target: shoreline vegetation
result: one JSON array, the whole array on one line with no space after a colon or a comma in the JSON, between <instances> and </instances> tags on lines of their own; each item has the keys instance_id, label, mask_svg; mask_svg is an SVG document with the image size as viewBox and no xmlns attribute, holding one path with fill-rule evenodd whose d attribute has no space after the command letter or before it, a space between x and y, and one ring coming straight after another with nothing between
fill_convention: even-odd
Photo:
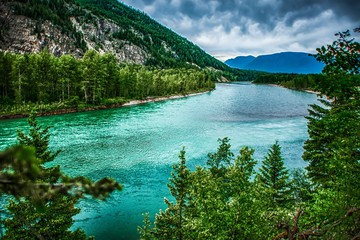
<instances>
[{"instance_id":1,"label":"shoreline vegetation","mask_svg":"<svg viewBox=\"0 0 360 240\"><path fill-rule=\"evenodd\" d=\"M104 105L88 106L80 109L73 107L57 109L45 111L38 111L37 116L45 116L58 115L74 113L91 111L98 110L103 110L115 108L127 107L145 104L149 103L158 102L177 99L190 97L204 94L213 91L213 90L208 90L197 92L181 94L177 94L173 95L156 97L148 97L142 100L136 99L125 101L121 103L117 103L108 105ZM0 113L0 121L3 120L23 118L27 118L31 113L25 113L3 114Z\"/></svg>"},{"instance_id":2,"label":"shoreline vegetation","mask_svg":"<svg viewBox=\"0 0 360 240\"><path fill-rule=\"evenodd\" d=\"M0 119L27 117L32 111L36 111L42 116L112 108L150 101L154 101L154 98L166 98L178 95L184 95L211 90L215 88L215 82L227 76L224 72L211 69L202 69L196 66L165 68L161 68L118 62L112 53L101 54L93 50L88 50L82 58L77 59L70 55L54 56L45 48L41 53L19 54L4 52L0 52Z\"/></svg>"},{"instance_id":3,"label":"shoreline vegetation","mask_svg":"<svg viewBox=\"0 0 360 240\"><path fill-rule=\"evenodd\" d=\"M324 75L322 74L304 74L282 73L261 73L251 82L258 84L272 84L294 90L303 91L310 91L311 92L314 88L316 84L317 83L324 80Z\"/></svg>"},{"instance_id":4,"label":"shoreline vegetation","mask_svg":"<svg viewBox=\"0 0 360 240\"><path fill-rule=\"evenodd\" d=\"M255 84L263 84L271 86L278 87L286 88L286 89L298 91L305 92L318 95L321 93L316 91L315 91L311 89L295 89L286 87L279 84L275 84L271 83L273 84L259 83L252 83Z\"/></svg>"}]
</instances>

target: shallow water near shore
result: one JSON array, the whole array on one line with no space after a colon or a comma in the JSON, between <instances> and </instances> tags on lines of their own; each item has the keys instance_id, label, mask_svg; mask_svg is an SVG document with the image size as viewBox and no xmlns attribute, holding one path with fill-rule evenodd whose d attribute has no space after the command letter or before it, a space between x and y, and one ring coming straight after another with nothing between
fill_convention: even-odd
<instances>
[{"instance_id":1,"label":"shallow water near shore","mask_svg":"<svg viewBox=\"0 0 360 240\"><path fill-rule=\"evenodd\" d=\"M255 158L261 161L269 148L277 139L281 145L286 166L290 168L303 167L306 163L301 159L303 143L307 137L306 119L308 104L316 103L316 95L272 86L240 83L236 84L218 84L215 91L196 96L136 106L39 118L40 123L45 126L54 126L51 130L51 148L63 150L53 164L59 164L65 172L73 176L84 175L96 180L110 175L125 186L124 190L113 194L104 202L89 199L81 201L78 206L83 210L76 217L75 228L82 227L88 235L93 235L98 239L138 239L137 226L142 224L142 213L149 212L153 218L160 208L164 208L163 198L170 196L166 184L170 175L171 165L177 162L177 156L182 147L186 146L186 154L189 166L194 169L196 165L205 165L207 153L216 151L218 138L230 137L233 151L237 153L242 146L249 146L255 149ZM27 130L26 119L0 121L0 150L16 142L16 129Z\"/></svg>"}]
</instances>

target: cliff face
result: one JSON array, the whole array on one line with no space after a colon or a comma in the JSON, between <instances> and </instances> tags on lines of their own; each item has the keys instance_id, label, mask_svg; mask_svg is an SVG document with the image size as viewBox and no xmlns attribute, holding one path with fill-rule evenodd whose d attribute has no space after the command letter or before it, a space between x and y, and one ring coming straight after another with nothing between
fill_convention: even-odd
<instances>
[{"instance_id":1,"label":"cliff face","mask_svg":"<svg viewBox=\"0 0 360 240\"><path fill-rule=\"evenodd\" d=\"M17 15L11 7L10 2L4 1L0 1L0 46L1 50L4 50L22 53L29 52L38 52L46 46L53 52L72 52L76 49L71 49L71 45L72 39L65 35L61 34L57 27L54 27L52 23L48 21L43 22L41 26L43 33L36 34L34 30L38 27L37 21L25 16Z\"/></svg>"},{"instance_id":2,"label":"cliff face","mask_svg":"<svg viewBox=\"0 0 360 240\"><path fill-rule=\"evenodd\" d=\"M123 61L140 64L144 64L148 56L147 52L139 46L133 44L127 41L113 38L113 34L121 30L120 26L110 20L102 18L101 19L90 12L85 10L87 14L86 16L69 17L71 22L78 35L85 44L85 48L77 47L74 43L77 39L71 34L67 34L58 26L48 20L41 21L22 15L17 14L13 8L11 2L0 0L0 50L22 53L37 53L46 47L55 55L71 54L77 57L81 57L86 49L95 49L100 52L111 52L121 61ZM67 4L68 9L74 7L70 4Z\"/></svg>"},{"instance_id":3,"label":"cliff face","mask_svg":"<svg viewBox=\"0 0 360 240\"><path fill-rule=\"evenodd\" d=\"M106 52L110 52L114 54L116 58L122 61L130 62L140 64L144 64L147 58L147 52L140 47L129 42L124 40L120 40L112 37L115 32L121 31L122 28L118 25L110 20L106 19L100 18L88 12L90 14L92 21L87 21L83 19L85 17L77 17L79 18L72 17L71 21L73 25L82 35L88 49L95 49L101 53Z\"/></svg>"}]
</instances>

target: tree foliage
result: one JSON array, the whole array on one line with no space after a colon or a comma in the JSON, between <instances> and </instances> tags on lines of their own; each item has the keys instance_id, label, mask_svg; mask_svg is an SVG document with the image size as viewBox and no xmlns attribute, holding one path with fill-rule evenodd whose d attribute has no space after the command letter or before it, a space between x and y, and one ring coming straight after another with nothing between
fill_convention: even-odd
<instances>
[{"instance_id":1,"label":"tree foliage","mask_svg":"<svg viewBox=\"0 0 360 240\"><path fill-rule=\"evenodd\" d=\"M321 99L322 105L312 105L308 119L310 124L308 125L310 138L306 142L304 146L305 150L303 158L309 162L308 170L310 175L316 183L327 184L337 183L346 176L355 176L359 171L359 167L358 160L360 155L359 148L359 111L360 107L359 100L359 89L360 83L358 74L360 66L360 44L352 39L348 39L350 35L349 31L335 35L340 38L331 45L317 49L319 53L315 56L326 63L323 73L326 77L321 81L317 83L317 90L328 99Z\"/></svg>"},{"instance_id":2,"label":"tree foliage","mask_svg":"<svg viewBox=\"0 0 360 240\"><path fill-rule=\"evenodd\" d=\"M171 194L176 200L175 204L166 199L167 209L156 215L154 226L151 227L147 214L144 220L145 225L140 230L142 239L249 239L258 239L265 234L271 235L276 232L272 229L272 221L278 217L273 211L265 210L265 206L269 206L270 201L266 192L261 191L262 187L258 182L254 181L256 160L253 159L254 150L247 147L241 148L236 159L230 149L230 138L218 139L219 145L217 152L209 154L209 160L216 160L216 164L210 168L198 167L192 172L185 165L184 149L180 154L180 163L174 166L174 171L169 186Z\"/></svg>"},{"instance_id":3,"label":"tree foliage","mask_svg":"<svg viewBox=\"0 0 360 240\"><path fill-rule=\"evenodd\" d=\"M318 186L315 195L315 204L310 206L310 210L316 212L311 216L317 222L325 225L321 230L321 234L330 238L347 239L360 235L360 224L359 217L360 201L359 188L360 164L359 160L360 154L360 124L359 80L360 58L360 44L350 37L350 31L336 33L338 39L331 44L317 49L317 59L323 61L326 65L323 71L325 78L317 83L316 89L326 98L321 99L322 105L312 105L308 119L309 140L305 141L303 158L309 162L307 169L312 180Z\"/></svg>"},{"instance_id":4,"label":"tree foliage","mask_svg":"<svg viewBox=\"0 0 360 240\"><path fill-rule=\"evenodd\" d=\"M185 149L180 151L179 157L180 163L173 165L173 172L171 172L171 177L169 181L168 187L172 196L175 200L175 202L171 202L168 198L163 198L168 208L164 211L160 211L160 213L156 215L155 224L157 227L152 230L152 235L158 239L177 239L181 240L185 238L187 220L185 216L188 207L189 196L190 172L186 164L185 153Z\"/></svg>"},{"instance_id":5,"label":"tree foliage","mask_svg":"<svg viewBox=\"0 0 360 240\"><path fill-rule=\"evenodd\" d=\"M261 183L269 193L269 197L271 198L272 203L274 206L283 205L290 201L291 188L290 190L289 175L288 171L285 167L281 154L281 148L277 141L270 149L268 154L265 158L259 171L258 178Z\"/></svg>"},{"instance_id":6,"label":"tree foliage","mask_svg":"<svg viewBox=\"0 0 360 240\"><path fill-rule=\"evenodd\" d=\"M0 173L1 187L2 192L17 197L14 199L10 199L7 209L9 217L2 222L6 230L3 239L86 239L85 233L81 230L70 231L70 228L74 221L72 217L81 211L74 206L78 200L86 195L91 195L102 200L115 190L121 190L122 186L111 178L105 178L96 182L84 177L70 177L63 174L58 166L48 168L44 166L44 163L52 161L60 151L53 153L49 150L49 128L43 128L37 123L34 112L28 119L31 134L27 135L22 132L18 131L18 137L20 145L12 147L0 154L2 164Z\"/></svg>"},{"instance_id":7,"label":"tree foliage","mask_svg":"<svg viewBox=\"0 0 360 240\"><path fill-rule=\"evenodd\" d=\"M225 174L224 173L226 166L229 166L234 156L230 149L231 148L231 144L229 143L230 139L226 137L222 139L218 139L219 146L216 153L209 153L208 156L207 164L210 168L212 173L216 176L220 176Z\"/></svg>"},{"instance_id":8,"label":"tree foliage","mask_svg":"<svg viewBox=\"0 0 360 240\"><path fill-rule=\"evenodd\" d=\"M284 87L297 90L314 90L315 86L315 82L316 82L323 78L323 76L319 74L296 74L274 73L258 73L253 81L254 83L269 84L277 84Z\"/></svg>"}]
</instances>

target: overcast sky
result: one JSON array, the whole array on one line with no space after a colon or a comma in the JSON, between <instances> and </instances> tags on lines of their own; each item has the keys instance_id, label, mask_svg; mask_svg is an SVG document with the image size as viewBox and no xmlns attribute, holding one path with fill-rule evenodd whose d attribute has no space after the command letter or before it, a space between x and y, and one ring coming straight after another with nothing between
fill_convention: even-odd
<instances>
[{"instance_id":1,"label":"overcast sky","mask_svg":"<svg viewBox=\"0 0 360 240\"><path fill-rule=\"evenodd\" d=\"M360 0L354 0L123 0L122 2L146 13L157 21L193 42L212 55L223 61L241 55L260 55L286 51L301 51L314 53L316 48L329 43L335 40L334 33L345 30L360 27Z\"/></svg>"}]
</instances>

